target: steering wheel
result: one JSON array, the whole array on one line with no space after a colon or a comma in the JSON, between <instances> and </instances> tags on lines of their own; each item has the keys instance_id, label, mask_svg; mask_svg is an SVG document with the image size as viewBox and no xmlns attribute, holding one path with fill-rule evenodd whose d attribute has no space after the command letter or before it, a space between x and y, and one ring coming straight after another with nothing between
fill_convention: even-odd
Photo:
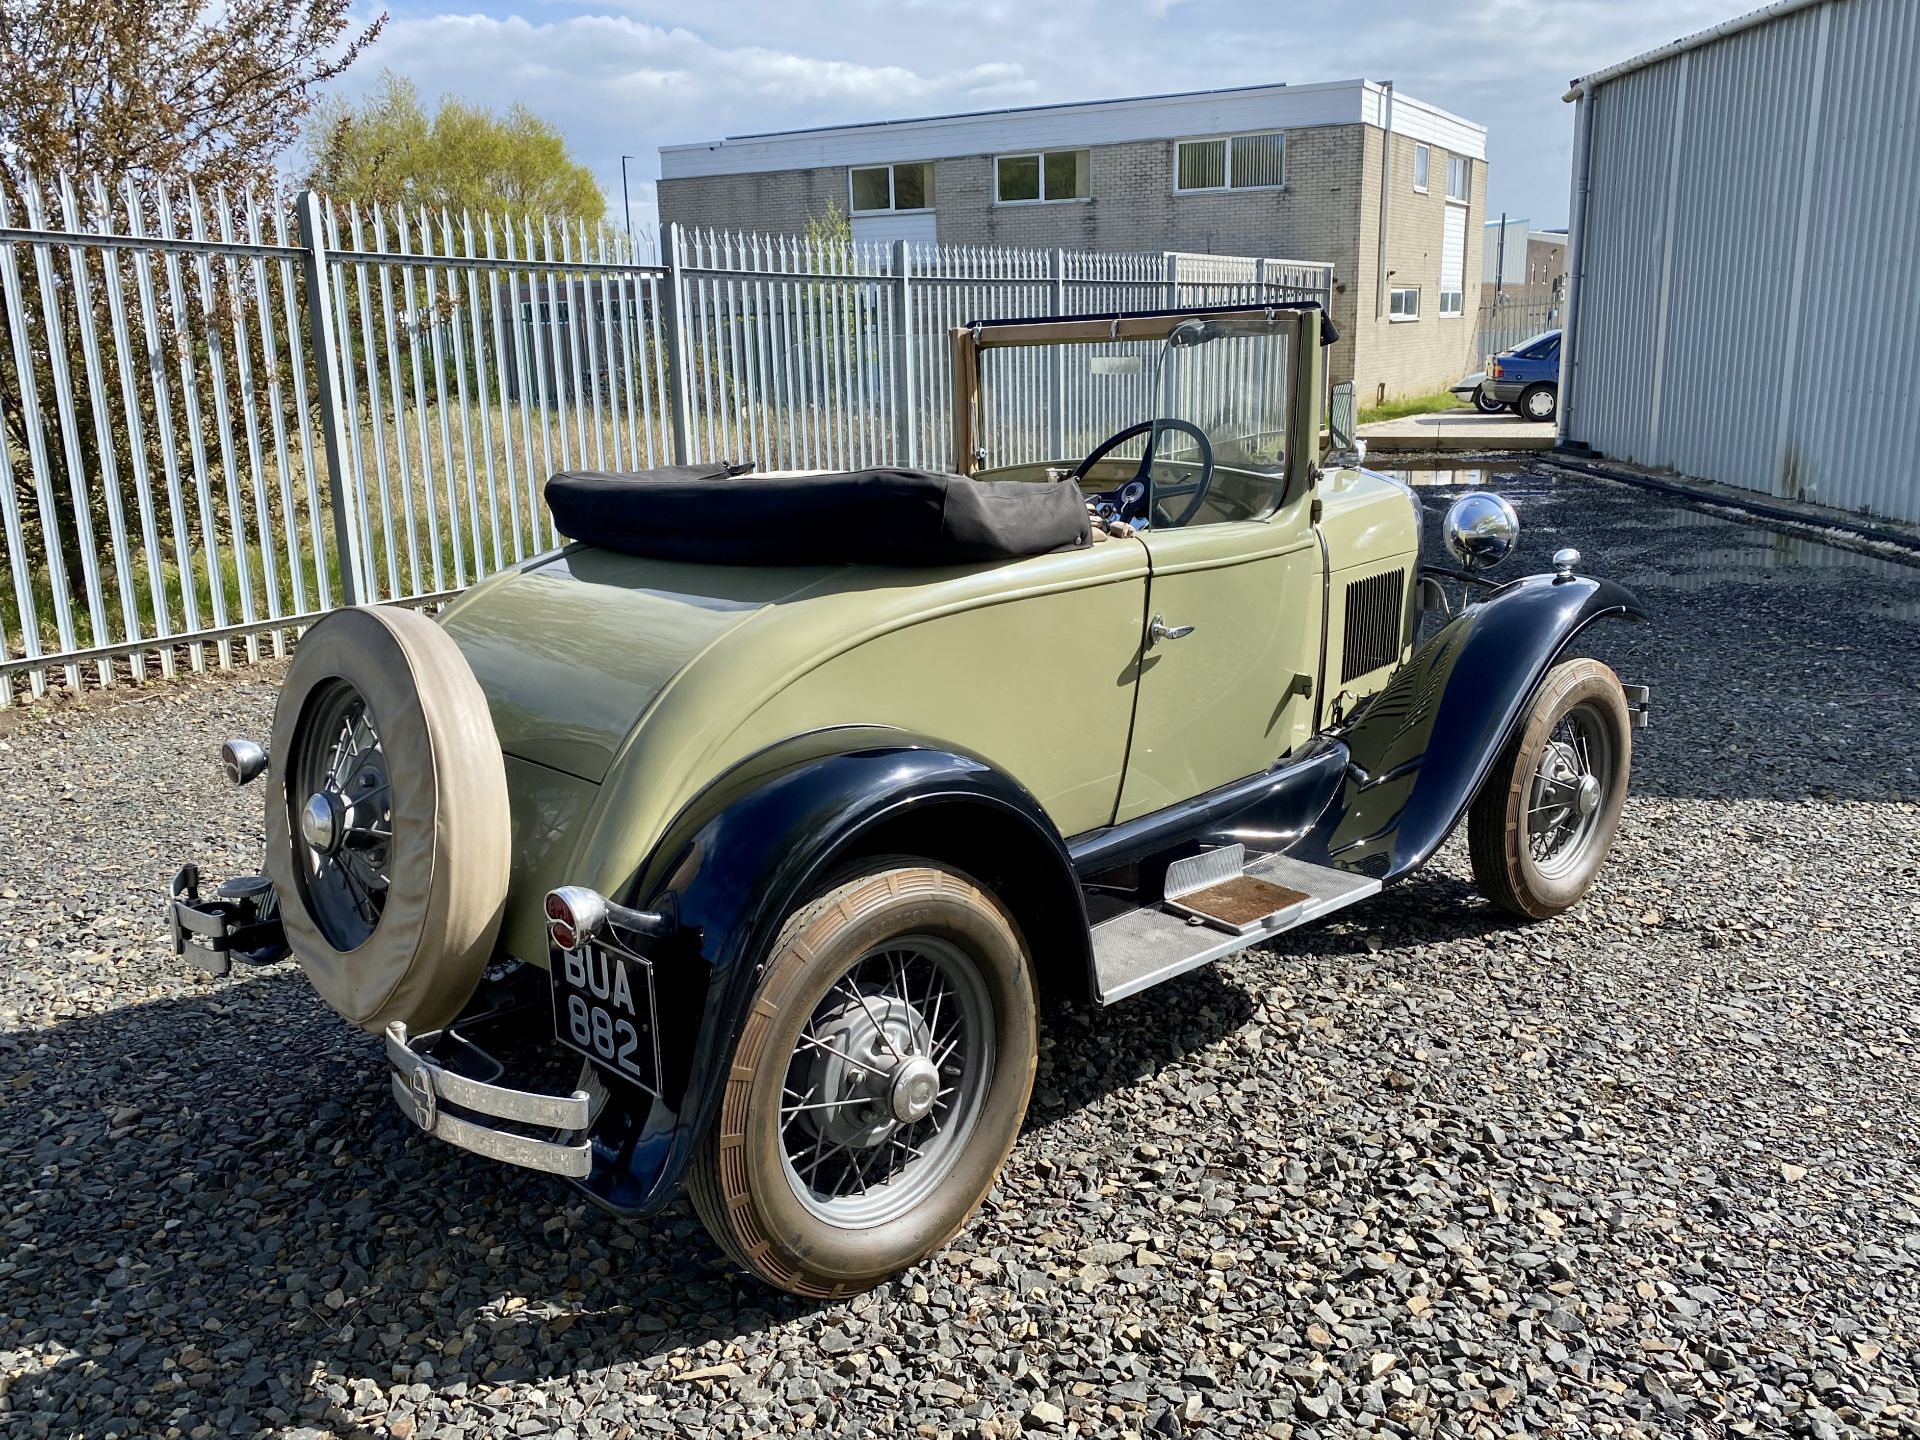
<instances>
[{"instance_id":1,"label":"steering wheel","mask_svg":"<svg viewBox=\"0 0 1920 1440\"><path fill-rule=\"evenodd\" d=\"M1116 517L1145 529L1152 504L1191 495L1191 499L1177 518L1169 518L1165 523L1174 529L1184 525L1198 512L1210 488L1214 470L1213 450L1206 434L1198 427L1181 419L1163 418L1129 425L1099 444L1072 472L1072 478L1079 482L1114 449L1136 437L1162 429L1181 431L1196 441L1200 452L1200 473L1193 483L1154 489L1148 476L1154 457L1151 439L1133 477L1114 490L1091 493L1088 499L1111 507Z\"/></svg>"}]
</instances>

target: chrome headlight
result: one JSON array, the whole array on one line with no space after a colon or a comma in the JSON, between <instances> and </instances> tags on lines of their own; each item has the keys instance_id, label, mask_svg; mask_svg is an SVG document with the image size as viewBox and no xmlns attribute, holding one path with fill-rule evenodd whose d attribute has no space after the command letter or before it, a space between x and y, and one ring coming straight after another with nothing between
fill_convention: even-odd
<instances>
[{"instance_id":1,"label":"chrome headlight","mask_svg":"<svg viewBox=\"0 0 1920 1440\"><path fill-rule=\"evenodd\" d=\"M1462 497L1451 506L1443 521L1442 530L1446 547L1463 568L1473 571L1489 568L1508 557L1517 542L1519 523L1515 510L1506 499L1490 492L1478 491Z\"/></svg>"},{"instance_id":2,"label":"chrome headlight","mask_svg":"<svg viewBox=\"0 0 1920 1440\"><path fill-rule=\"evenodd\" d=\"M222 746L221 756L223 768L229 781L236 786L244 786L268 771L269 765L268 753L263 747L248 739L236 737L228 740Z\"/></svg>"}]
</instances>

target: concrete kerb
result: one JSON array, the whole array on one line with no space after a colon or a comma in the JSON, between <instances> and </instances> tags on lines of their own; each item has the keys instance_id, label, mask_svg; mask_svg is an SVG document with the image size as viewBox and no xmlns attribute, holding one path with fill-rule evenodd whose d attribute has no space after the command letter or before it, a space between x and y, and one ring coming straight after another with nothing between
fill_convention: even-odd
<instances>
[{"instance_id":1,"label":"concrete kerb","mask_svg":"<svg viewBox=\"0 0 1920 1440\"><path fill-rule=\"evenodd\" d=\"M1374 422L1359 427L1359 435L1366 440L1370 451L1399 454L1413 452L1456 453L1466 451L1509 452L1545 450L1552 448L1556 436L1551 426L1523 420L1512 414L1484 414L1476 410L1464 409Z\"/></svg>"}]
</instances>

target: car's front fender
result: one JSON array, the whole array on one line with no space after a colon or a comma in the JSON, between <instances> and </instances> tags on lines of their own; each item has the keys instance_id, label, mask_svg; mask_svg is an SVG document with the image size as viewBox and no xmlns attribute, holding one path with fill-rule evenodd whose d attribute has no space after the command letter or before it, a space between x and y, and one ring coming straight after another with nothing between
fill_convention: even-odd
<instances>
[{"instance_id":1,"label":"car's front fender","mask_svg":"<svg viewBox=\"0 0 1920 1440\"><path fill-rule=\"evenodd\" d=\"M1065 918L1045 944L1048 962L1070 976L1085 976L1089 962L1084 913L1065 844L1031 793L990 763L959 749L880 727L840 727L795 737L749 758L713 782L673 822L624 901L673 917L676 933L649 951L657 985L662 1052L662 1095L657 1099L617 1089L593 1128L595 1167L583 1186L598 1202L625 1214L647 1213L670 1198L720 1098L735 1044L763 964L786 918L852 857L904 850L961 865L1009 902L1036 953L1043 948L1032 927L1041 914Z\"/></svg>"},{"instance_id":2,"label":"car's front fender","mask_svg":"<svg viewBox=\"0 0 1920 1440\"><path fill-rule=\"evenodd\" d=\"M1633 592L1607 579L1539 575L1513 582L1455 616L1418 648L1392 679L1339 735L1352 752L1344 788L1294 855L1389 881L1426 861L1451 832L1509 740L1545 675L1576 635L1595 620L1609 616L1647 619Z\"/></svg>"}]
</instances>

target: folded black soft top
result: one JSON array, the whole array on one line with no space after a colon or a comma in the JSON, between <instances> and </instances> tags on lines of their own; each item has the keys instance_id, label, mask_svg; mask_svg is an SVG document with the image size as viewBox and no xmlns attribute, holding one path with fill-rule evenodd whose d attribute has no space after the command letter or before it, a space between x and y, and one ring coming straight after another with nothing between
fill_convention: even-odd
<instances>
[{"instance_id":1,"label":"folded black soft top","mask_svg":"<svg viewBox=\"0 0 1920 1440\"><path fill-rule=\"evenodd\" d=\"M1076 483L982 482L951 474L883 468L800 476L730 474L728 467L708 464L617 473L578 471L555 474L544 491L558 530L574 540L634 555L699 563L769 565L853 563L900 566L938 565L1028 556L1088 544L1089 519L1084 498Z\"/></svg>"}]
</instances>

